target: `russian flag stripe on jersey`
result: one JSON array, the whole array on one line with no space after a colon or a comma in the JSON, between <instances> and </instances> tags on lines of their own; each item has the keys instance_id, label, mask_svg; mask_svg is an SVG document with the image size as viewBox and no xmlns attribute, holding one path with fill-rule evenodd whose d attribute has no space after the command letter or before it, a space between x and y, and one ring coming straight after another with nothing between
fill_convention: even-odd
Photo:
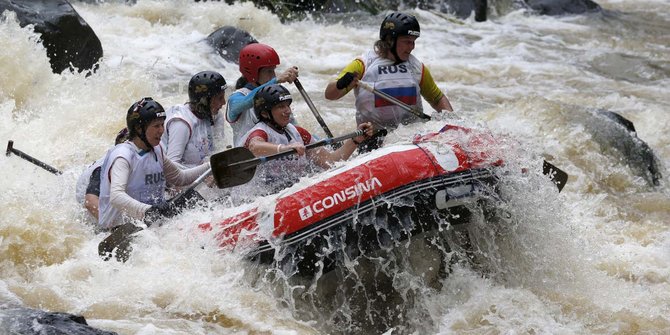
<instances>
[{"instance_id":1,"label":"russian flag stripe on jersey","mask_svg":"<svg viewBox=\"0 0 670 335\"><path fill-rule=\"evenodd\" d=\"M404 87L384 88L379 90L392 96L408 105L416 105L417 99L416 88L412 86L408 87ZM375 107L382 107L391 105L395 105L394 104L378 96L375 96Z\"/></svg>"}]
</instances>

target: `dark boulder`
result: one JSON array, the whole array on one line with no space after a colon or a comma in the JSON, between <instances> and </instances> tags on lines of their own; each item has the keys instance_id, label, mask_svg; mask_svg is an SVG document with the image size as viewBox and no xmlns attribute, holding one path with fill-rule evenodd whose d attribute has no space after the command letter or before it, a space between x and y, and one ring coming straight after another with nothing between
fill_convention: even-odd
<instances>
[{"instance_id":1,"label":"dark boulder","mask_svg":"<svg viewBox=\"0 0 670 335\"><path fill-rule=\"evenodd\" d=\"M403 1L393 0L379 0L371 1L347 0L251 0L256 6L268 9L280 17L282 21L303 19L309 14L329 13L329 14L361 12L376 15L393 10L401 10L401 8L419 8L427 10L438 10L444 13L448 13L463 19L468 18L474 13L475 21L486 21L488 14L488 0L407 0ZM602 11L602 8L592 0L514 0L507 2L493 2L494 10L499 13L526 8L542 15L557 15L580 14ZM229 4L235 2L231 0L225 1ZM358 17L354 15L351 19Z\"/></svg>"},{"instance_id":2,"label":"dark boulder","mask_svg":"<svg viewBox=\"0 0 670 335\"><path fill-rule=\"evenodd\" d=\"M603 9L596 3L590 0L524 0L529 7L540 15L548 15L552 16L574 14L582 14L590 12L598 12Z\"/></svg>"},{"instance_id":3,"label":"dark boulder","mask_svg":"<svg viewBox=\"0 0 670 335\"><path fill-rule=\"evenodd\" d=\"M0 310L0 328L9 334L34 335L114 335L118 333L100 330L89 326L84 317L72 314L48 312L25 308L13 308L9 309Z\"/></svg>"},{"instance_id":4,"label":"dark boulder","mask_svg":"<svg viewBox=\"0 0 670 335\"><path fill-rule=\"evenodd\" d=\"M247 32L232 26L223 26L210 34L207 38L208 43L217 50L218 53L226 60L230 62L238 63L240 50L245 46L251 43L259 42Z\"/></svg>"},{"instance_id":5,"label":"dark boulder","mask_svg":"<svg viewBox=\"0 0 670 335\"><path fill-rule=\"evenodd\" d=\"M439 10L445 13L449 13L463 19L470 17L474 12L474 17L475 21L480 22L486 21L487 17L487 12L488 0L445 0L447 1L442 1Z\"/></svg>"},{"instance_id":6,"label":"dark boulder","mask_svg":"<svg viewBox=\"0 0 670 335\"><path fill-rule=\"evenodd\" d=\"M251 0L256 6L269 9L283 20L281 21L304 19L308 14L317 13L328 13L332 14L341 13L349 13L362 12L374 15L378 15L387 11L396 10L403 8L417 8L437 10L455 15L461 18L469 18L474 12L476 21L485 21L487 13L487 0L408 0L404 1L390 0L361 1L359 0L290 0L286 1L268 0ZM227 3L232 3L233 1L228 0ZM194 0L198 2L201 0Z\"/></svg>"},{"instance_id":7,"label":"dark boulder","mask_svg":"<svg viewBox=\"0 0 670 335\"><path fill-rule=\"evenodd\" d=\"M103 54L102 46L100 41L92 29L79 15L68 1L62 0L0 0L0 12L7 10L15 12L21 26L34 25L34 30L41 35L42 42L46 49L54 73L60 73L64 70L74 68L80 71L89 70L95 70L97 63Z\"/></svg>"},{"instance_id":8,"label":"dark boulder","mask_svg":"<svg viewBox=\"0 0 670 335\"><path fill-rule=\"evenodd\" d=\"M92 4L112 3L119 3L132 4L136 4L137 0L77 0L80 2Z\"/></svg>"},{"instance_id":9,"label":"dark boulder","mask_svg":"<svg viewBox=\"0 0 670 335\"><path fill-rule=\"evenodd\" d=\"M591 134L594 140L599 143L605 152L616 152L631 169L635 173L643 177L650 186L659 186L662 180L661 163L647 143L638 137L633 122L614 112L602 109L599 109L594 111L595 120L592 122L585 122L586 128Z\"/></svg>"}]
</instances>

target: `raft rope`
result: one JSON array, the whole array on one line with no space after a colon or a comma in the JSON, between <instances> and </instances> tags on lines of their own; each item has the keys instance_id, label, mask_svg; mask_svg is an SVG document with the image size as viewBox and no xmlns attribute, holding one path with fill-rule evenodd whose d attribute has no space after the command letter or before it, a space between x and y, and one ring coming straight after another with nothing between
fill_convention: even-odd
<instances>
[{"instance_id":1,"label":"raft rope","mask_svg":"<svg viewBox=\"0 0 670 335\"><path fill-rule=\"evenodd\" d=\"M424 154L426 156L433 166L437 175L437 171L439 171L439 167L434 160L431 154L428 153L425 148L421 147L418 143L414 143ZM468 169L467 174L469 174L471 180L472 179L476 179L475 175L472 170L473 169ZM444 178L440 178L441 183L442 183L446 190L448 188L448 184Z\"/></svg>"}]
</instances>

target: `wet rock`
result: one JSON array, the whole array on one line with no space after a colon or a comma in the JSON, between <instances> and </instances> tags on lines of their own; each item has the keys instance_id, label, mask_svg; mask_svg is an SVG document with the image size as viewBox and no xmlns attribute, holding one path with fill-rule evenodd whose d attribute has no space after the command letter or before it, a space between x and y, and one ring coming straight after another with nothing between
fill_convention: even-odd
<instances>
[{"instance_id":1,"label":"wet rock","mask_svg":"<svg viewBox=\"0 0 670 335\"><path fill-rule=\"evenodd\" d=\"M208 43L215 48L220 55L226 60L230 62L238 63L240 50L247 44L259 42L247 32L232 26L223 26L210 34L207 38Z\"/></svg>"},{"instance_id":2,"label":"wet rock","mask_svg":"<svg viewBox=\"0 0 670 335\"><path fill-rule=\"evenodd\" d=\"M46 49L54 73L60 73L65 69L75 68L80 71L87 70L95 70L97 63L103 54L102 46L100 41L92 29L79 15L67 0L0 0L0 12L7 10L15 12L21 26L34 25L34 30L41 35L42 42Z\"/></svg>"},{"instance_id":3,"label":"wet rock","mask_svg":"<svg viewBox=\"0 0 670 335\"><path fill-rule=\"evenodd\" d=\"M409 8L419 8L427 10L438 10L442 12L451 14L462 19L468 18L474 13L475 21L486 21L488 14L489 0L407 0L403 1L391 0L359 1L359 0L251 0L256 6L268 9L280 17L283 21L290 20L299 20L305 18L307 14L322 13L329 13L329 14L362 12L374 15L380 15L387 11ZM493 2L491 5L496 7L495 12L507 12L504 8L511 9L527 8L541 15L557 15L580 14L602 11L601 7L592 0L514 0L507 2ZM229 4L235 2L231 0L226 0Z\"/></svg>"},{"instance_id":4,"label":"wet rock","mask_svg":"<svg viewBox=\"0 0 670 335\"><path fill-rule=\"evenodd\" d=\"M34 335L114 335L118 333L100 330L89 326L84 317L66 313L57 313L25 308L13 308L0 311L0 328L9 334Z\"/></svg>"},{"instance_id":5,"label":"wet rock","mask_svg":"<svg viewBox=\"0 0 670 335\"><path fill-rule=\"evenodd\" d=\"M77 0L80 2L92 4L112 3L117 3L134 4L138 1L136 0Z\"/></svg>"},{"instance_id":6,"label":"wet rock","mask_svg":"<svg viewBox=\"0 0 670 335\"><path fill-rule=\"evenodd\" d=\"M606 151L614 151L619 153L631 170L645 179L650 186L659 186L662 179L661 167L660 162L650 147L642 140L637 135L633 122L616 113L607 110L599 109L594 112L595 120L592 122L585 123L594 140Z\"/></svg>"},{"instance_id":7,"label":"wet rock","mask_svg":"<svg viewBox=\"0 0 670 335\"><path fill-rule=\"evenodd\" d=\"M552 16L574 14L583 14L589 12L597 12L602 10L598 4L590 0L524 0L525 4L540 15L548 15Z\"/></svg>"},{"instance_id":8,"label":"wet rock","mask_svg":"<svg viewBox=\"0 0 670 335\"><path fill-rule=\"evenodd\" d=\"M469 17L474 13L475 21L480 22L486 21L487 17L487 8L488 0L448 0L446 1L442 1L440 5L440 11L445 13L449 13L461 18L465 19Z\"/></svg>"},{"instance_id":9,"label":"wet rock","mask_svg":"<svg viewBox=\"0 0 670 335\"><path fill-rule=\"evenodd\" d=\"M311 0L307 1L303 0L251 0L256 6L268 9L284 20L299 20L305 18L307 13L348 13L363 12L375 15L379 15L387 11L396 10L400 10L403 8L415 8L439 10L445 13L449 13L464 19L470 17L474 11L476 21L485 21L487 10L487 0L410 0L406 1L388 0L363 1L357 0ZM234 1L227 0L227 4ZM193 0L198 2L206 0Z\"/></svg>"},{"instance_id":10,"label":"wet rock","mask_svg":"<svg viewBox=\"0 0 670 335\"><path fill-rule=\"evenodd\" d=\"M432 10L438 10L442 12L451 14L463 19L469 18L474 12L476 21L485 21L487 16L487 10L488 0L412 0L400 2L392 0L384 1L370 1L333 0L329 1L314 1L310 9L314 11L323 11L331 13L344 12L365 11L375 15L390 10L400 10L403 8L417 8ZM402 8L398 5L403 4ZM296 2L305 3L301 1Z\"/></svg>"}]
</instances>

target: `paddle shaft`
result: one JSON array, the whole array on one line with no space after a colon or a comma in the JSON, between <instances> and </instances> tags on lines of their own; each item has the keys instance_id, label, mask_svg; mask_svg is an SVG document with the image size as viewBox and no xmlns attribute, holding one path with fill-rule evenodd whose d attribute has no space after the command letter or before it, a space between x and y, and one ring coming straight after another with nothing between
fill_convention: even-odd
<instances>
[{"instance_id":1,"label":"paddle shaft","mask_svg":"<svg viewBox=\"0 0 670 335\"><path fill-rule=\"evenodd\" d=\"M114 250L117 249L116 254L117 260L124 262L128 260L133 247L129 246L134 234L144 229L131 223L126 223L113 229L111 233L104 239L100 243L98 247L98 253L105 260L109 260ZM187 194L191 192L211 174L213 173L211 167L201 175L186 189L175 196L168 200L168 202L174 203ZM150 222L145 222L148 228L153 224Z\"/></svg>"},{"instance_id":2,"label":"paddle shaft","mask_svg":"<svg viewBox=\"0 0 670 335\"><path fill-rule=\"evenodd\" d=\"M423 119L430 120L431 118L430 116L425 114L418 110L390 95L384 92L380 91L361 81L358 81L358 85L364 89L375 94L384 99L396 105L413 114L418 117Z\"/></svg>"},{"instance_id":3,"label":"paddle shaft","mask_svg":"<svg viewBox=\"0 0 670 335\"><path fill-rule=\"evenodd\" d=\"M332 139L333 135L332 133L320 115L314 104L310 98L302 85L298 79L295 79L294 83L297 88L306 102L313 114L324 131L327 136Z\"/></svg>"},{"instance_id":4,"label":"paddle shaft","mask_svg":"<svg viewBox=\"0 0 670 335\"><path fill-rule=\"evenodd\" d=\"M180 202L184 196L194 191L195 188L205 180L208 176L212 174L212 170L211 167L207 170L191 183L188 187L171 198L166 201L178 207L184 206L184 202L180 203ZM147 227L151 226L152 222L145 222ZM199 193L197 197L200 197ZM184 200L188 202L188 199ZM197 192L194 193L197 194Z\"/></svg>"},{"instance_id":5,"label":"paddle shaft","mask_svg":"<svg viewBox=\"0 0 670 335\"><path fill-rule=\"evenodd\" d=\"M21 158L26 160L52 173L56 175L61 175L63 172L37 159L17 149L13 148L13 142L14 141L10 140L7 147L6 156L10 156L12 152L13 153Z\"/></svg>"},{"instance_id":6,"label":"paddle shaft","mask_svg":"<svg viewBox=\"0 0 670 335\"><path fill-rule=\"evenodd\" d=\"M238 162L228 165L228 167L234 167L241 166L245 167L250 166L254 166L268 161L295 154L298 151L295 149L291 149L291 150L268 156L264 156L246 160ZM344 140L355 137L364 135L364 130L358 130L358 131L344 135L334 138L328 138L305 146L305 149L308 150L330 144L343 141Z\"/></svg>"},{"instance_id":7,"label":"paddle shaft","mask_svg":"<svg viewBox=\"0 0 670 335\"><path fill-rule=\"evenodd\" d=\"M194 181L191 184L188 188L182 191L167 201L169 202L173 202L184 196L186 194L192 191L200 184L210 175L212 174L212 168L210 167L201 175Z\"/></svg>"}]
</instances>

